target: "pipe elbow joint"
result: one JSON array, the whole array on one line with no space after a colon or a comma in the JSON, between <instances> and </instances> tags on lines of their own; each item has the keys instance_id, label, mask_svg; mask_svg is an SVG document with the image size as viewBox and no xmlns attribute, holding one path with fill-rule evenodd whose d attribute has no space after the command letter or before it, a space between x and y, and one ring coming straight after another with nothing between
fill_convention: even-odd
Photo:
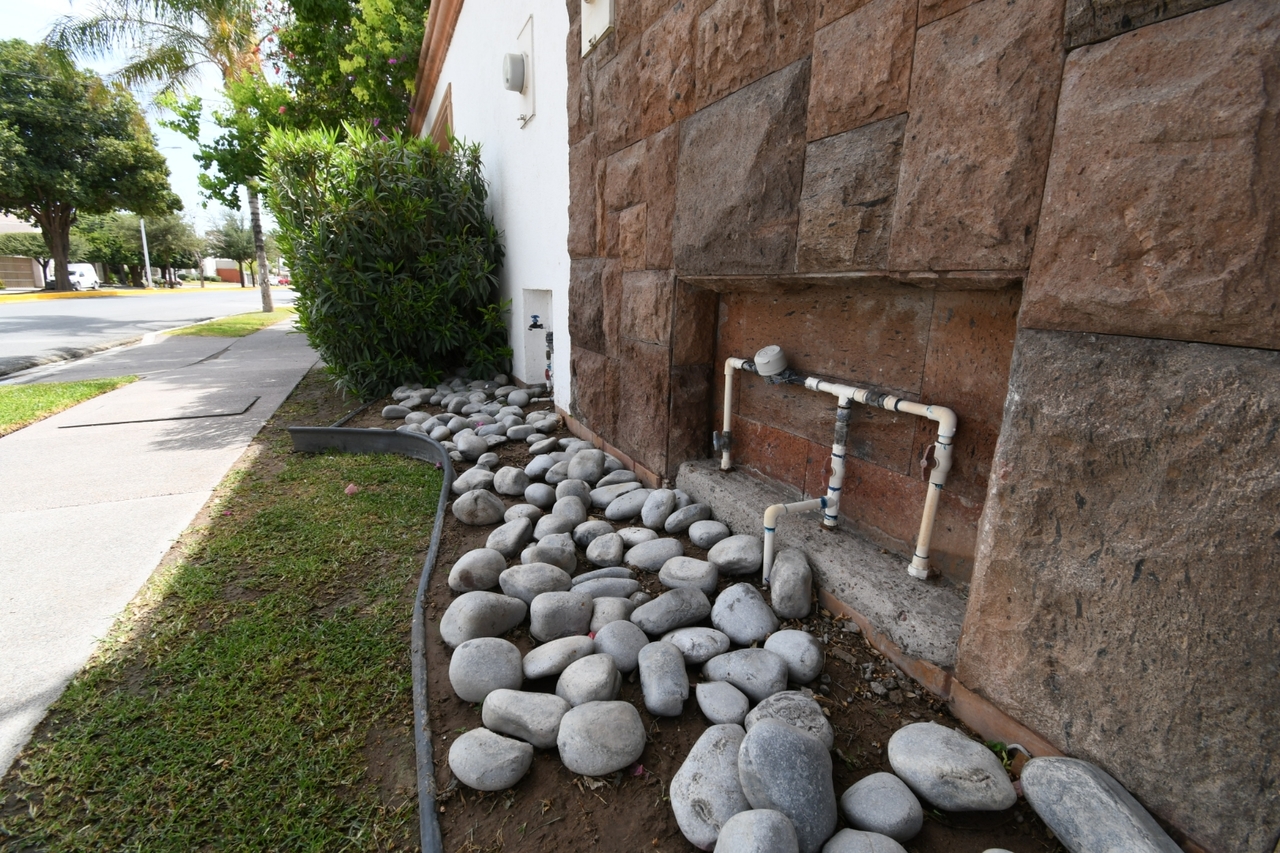
<instances>
[{"instance_id":1,"label":"pipe elbow joint","mask_svg":"<svg viewBox=\"0 0 1280 853\"><path fill-rule=\"evenodd\" d=\"M940 438L950 438L954 436L957 426L957 417L953 410L946 407L930 405L928 409L928 417L939 424L938 433Z\"/></svg>"},{"instance_id":2,"label":"pipe elbow joint","mask_svg":"<svg viewBox=\"0 0 1280 853\"><path fill-rule=\"evenodd\" d=\"M763 515L763 526L766 528L775 528L778 519L785 509L785 504L776 504L766 508Z\"/></svg>"}]
</instances>

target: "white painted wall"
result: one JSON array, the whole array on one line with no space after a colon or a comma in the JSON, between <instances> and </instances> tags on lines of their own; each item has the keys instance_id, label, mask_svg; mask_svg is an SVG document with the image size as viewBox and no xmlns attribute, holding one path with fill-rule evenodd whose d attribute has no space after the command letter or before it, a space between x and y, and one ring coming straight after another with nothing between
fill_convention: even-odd
<instances>
[{"instance_id":1,"label":"white painted wall","mask_svg":"<svg viewBox=\"0 0 1280 853\"><path fill-rule=\"evenodd\" d=\"M569 367L568 298L570 263L567 251L569 194L566 42L569 24L564 0L465 0L423 128L424 136L430 131L448 87L452 87L453 133L462 140L480 143L485 175L489 183L489 211L502 234L506 255L501 278L502 298L512 300L511 331L515 375L526 382L543 381L542 333L526 332L530 322L525 290L550 291L550 316L542 316L542 324L554 333L555 352L553 362L556 405L569 409ZM503 89L503 55L519 52L517 38L531 15L533 19L532 81L535 116L522 128L518 116L527 111L528 98ZM530 334L540 335L536 347L526 340Z\"/></svg>"}]
</instances>

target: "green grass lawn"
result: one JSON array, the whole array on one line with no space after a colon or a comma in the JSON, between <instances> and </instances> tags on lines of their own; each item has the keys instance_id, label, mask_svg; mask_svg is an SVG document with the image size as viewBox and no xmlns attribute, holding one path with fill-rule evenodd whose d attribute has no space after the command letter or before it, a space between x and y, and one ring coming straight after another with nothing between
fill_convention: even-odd
<instances>
[{"instance_id":1,"label":"green grass lawn","mask_svg":"<svg viewBox=\"0 0 1280 853\"><path fill-rule=\"evenodd\" d=\"M295 315L295 311L291 306L277 309L271 313L253 312L235 315L179 329L168 333L174 335L232 337L242 337L279 322Z\"/></svg>"},{"instance_id":2,"label":"green grass lawn","mask_svg":"<svg viewBox=\"0 0 1280 853\"><path fill-rule=\"evenodd\" d=\"M43 851L382 850L414 848L417 840L409 634L414 593L431 530L442 475L433 466L399 456L293 455L281 427L269 425L244 466L230 476L208 508L204 527L189 531L173 557L156 573L90 665L70 685L0 788L0 848ZM305 419L286 406L272 424L329 422Z\"/></svg>"},{"instance_id":3,"label":"green grass lawn","mask_svg":"<svg viewBox=\"0 0 1280 853\"><path fill-rule=\"evenodd\" d=\"M137 380L136 376L121 377L61 383L39 383L27 385L10 385L0 386L0 437L99 395Z\"/></svg>"}]
</instances>

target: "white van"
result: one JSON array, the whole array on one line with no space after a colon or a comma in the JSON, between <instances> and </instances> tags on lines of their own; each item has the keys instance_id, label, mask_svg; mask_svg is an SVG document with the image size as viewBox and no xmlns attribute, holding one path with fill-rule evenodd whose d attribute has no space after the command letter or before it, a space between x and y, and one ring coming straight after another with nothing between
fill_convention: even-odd
<instances>
[{"instance_id":1,"label":"white van","mask_svg":"<svg viewBox=\"0 0 1280 853\"><path fill-rule=\"evenodd\" d=\"M68 265L68 271L73 291L98 290L101 283L93 264L87 263L73 263Z\"/></svg>"}]
</instances>

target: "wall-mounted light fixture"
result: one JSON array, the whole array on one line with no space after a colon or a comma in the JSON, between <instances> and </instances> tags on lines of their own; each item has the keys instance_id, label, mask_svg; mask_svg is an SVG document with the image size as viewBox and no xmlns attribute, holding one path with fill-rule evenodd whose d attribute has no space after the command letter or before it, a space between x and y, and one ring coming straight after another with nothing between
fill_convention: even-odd
<instances>
[{"instance_id":1,"label":"wall-mounted light fixture","mask_svg":"<svg viewBox=\"0 0 1280 853\"><path fill-rule=\"evenodd\" d=\"M581 17L582 39L581 57L586 57L615 27L615 11L614 0L581 0Z\"/></svg>"}]
</instances>

